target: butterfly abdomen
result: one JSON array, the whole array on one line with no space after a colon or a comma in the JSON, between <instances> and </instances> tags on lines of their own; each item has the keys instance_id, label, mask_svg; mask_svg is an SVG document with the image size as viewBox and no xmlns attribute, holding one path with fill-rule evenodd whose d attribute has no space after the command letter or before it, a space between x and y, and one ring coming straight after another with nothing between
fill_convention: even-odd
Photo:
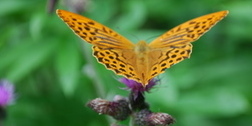
<instances>
[{"instance_id":1,"label":"butterfly abdomen","mask_svg":"<svg viewBox=\"0 0 252 126\"><path fill-rule=\"evenodd\" d=\"M136 55L136 67L138 76L141 78L141 83L145 84L144 85L148 83L149 78L150 64L150 60L148 54L149 56L150 50L150 49L148 45L145 41L139 41L136 45L134 49L134 51Z\"/></svg>"}]
</instances>

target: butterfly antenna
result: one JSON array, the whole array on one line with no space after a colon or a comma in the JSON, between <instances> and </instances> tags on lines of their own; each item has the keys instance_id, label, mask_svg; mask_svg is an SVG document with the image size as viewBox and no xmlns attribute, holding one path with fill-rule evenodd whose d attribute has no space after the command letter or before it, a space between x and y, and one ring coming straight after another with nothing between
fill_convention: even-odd
<instances>
[{"instance_id":1,"label":"butterfly antenna","mask_svg":"<svg viewBox=\"0 0 252 126\"><path fill-rule=\"evenodd\" d=\"M152 41L153 40L163 34L157 34L159 35L154 35L151 37L149 37L145 40L148 42Z\"/></svg>"},{"instance_id":2,"label":"butterfly antenna","mask_svg":"<svg viewBox=\"0 0 252 126\"><path fill-rule=\"evenodd\" d=\"M128 33L128 34L132 36L138 41L140 41L140 40L136 35Z\"/></svg>"},{"instance_id":3,"label":"butterfly antenna","mask_svg":"<svg viewBox=\"0 0 252 126\"><path fill-rule=\"evenodd\" d=\"M163 85L161 81L162 81L164 77L162 76L157 76L156 78L158 81L159 88L167 88L168 87L166 83L166 85ZM164 82L164 81L163 80L163 82Z\"/></svg>"},{"instance_id":4,"label":"butterfly antenna","mask_svg":"<svg viewBox=\"0 0 252 126\"><path fill-rule=\"evenodd\" d=\"M151 42L149 41L153 40L159 36L157 35L155 36L149 37L145 40L148 42Z\"/></svg>"},{"instance_id":5,"label":"butterfly antenna","mask_svg":"<svg viewBox=\"0 0 252 126\"><path fill-rule=\"evenodd\" d=\"M140 39L135 35L131 33L127 32L126 33L125 31L123 32L129 36L134 36L132 37L136 39L134 40L140 41ZM115 27L118 29L121 31L123 31L119 28L121 27Z\"/></svg>"}]
</instances>

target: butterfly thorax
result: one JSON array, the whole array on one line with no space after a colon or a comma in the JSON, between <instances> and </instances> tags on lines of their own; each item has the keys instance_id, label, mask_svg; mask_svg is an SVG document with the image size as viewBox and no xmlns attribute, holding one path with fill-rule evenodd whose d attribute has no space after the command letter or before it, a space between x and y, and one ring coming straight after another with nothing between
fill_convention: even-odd
<instances>
[{"instance_id":1,"label":"butterfly thorax","mask_svg":"<svg viewBox=\"0 0 252 126\"><path fill-rule=\"evenodd\" d=\"M138 42L135 47L135 52L140 53L144 53L149 50L148 44L144 41L142 40Z\"/></svg>"}]
</instances>

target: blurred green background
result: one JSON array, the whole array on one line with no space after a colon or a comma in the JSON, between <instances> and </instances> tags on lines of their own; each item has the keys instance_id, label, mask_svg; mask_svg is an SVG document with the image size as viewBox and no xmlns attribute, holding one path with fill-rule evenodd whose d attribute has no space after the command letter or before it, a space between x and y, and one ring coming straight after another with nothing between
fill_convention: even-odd
<instances>
[{"instance_id":1,"label":"blurred green background","mask_svg":"<svg viewBox=\"0 0 252 126\"><path fill-rule=\"evenodd\" d=\"M7 79L15 84L17 98L14 104L6 108L8 116L4 123L7 126L67 126L71 125L78 126L91 126L108 125L112 122L107 116L98 114L84 106L88 101L98 97L112 100L115 94L127 96L129 92L120 88L125 86L117 81L118 77L112 72L107 70L92 57L91 46L80 39L55 15L55 8L78 12L113 29L134 42L145 40L149 42L171 28L196 17L222 10L230 10L229 15L195 43L191 57L167 70L164 74L159 76L160 84L145 96L153 112L163 112L171 114L177 121L173 126L247 126L252 124L252 27L252 0L189 0L96 0L72 0L58 1L53 8L53 0L49 1L41 0L0 0L0 79ZM126 120L121 124L127 124Z\"/></svg>"}]
</instances>

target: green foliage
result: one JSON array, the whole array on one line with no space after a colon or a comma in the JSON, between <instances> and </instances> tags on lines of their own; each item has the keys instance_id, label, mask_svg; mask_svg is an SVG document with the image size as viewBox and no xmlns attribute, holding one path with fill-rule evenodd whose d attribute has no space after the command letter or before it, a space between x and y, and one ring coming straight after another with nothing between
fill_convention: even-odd
<instances>
[{"instance_id":1,"label":"green foliage","mask_svg":"<svg viewBox=\"0 0 252 126\"><path fill-rule=\"evenodd\" d=\"M252 124L252 114L251 110L252 98L252 79L251 75L252 71L252 21L251 10L252 1L225 0L215 1L179 0L125 0L121 1L111 0L82 0L89 2L85 6L84 15L110 27L131 40L135 42L142 39L149 41L173 27L193 18L206 14L222 10L229 10L230 14L200 39L195 42L191 58L184 61L172 67L160 76L160 85L147 94L146 98L154 112L166 112L175 117L177 121L174 126L246 126ZM1 0L0 5L0 79L7 79L15 84L17 97L16 102L7 108L8 117L5 121L5 126L13 126L17 125L28 126L67 126L72 125L79 126L88 125L86 126L109 125L109 119L96 113L84 106L87 101L99 97L111 99L114 95L118 94L126 96L128 92L119 88L125 86L118 82L114 73L107 70L93 58L89 43L85 44L76 36L69 29L54 13L50 14L46 12L46 1L40 0ZM60 4L67 1L61 1L57 4L57 8L69 8L65 10L73 10L74 6Z\"/></svg>"}]
</instances>

